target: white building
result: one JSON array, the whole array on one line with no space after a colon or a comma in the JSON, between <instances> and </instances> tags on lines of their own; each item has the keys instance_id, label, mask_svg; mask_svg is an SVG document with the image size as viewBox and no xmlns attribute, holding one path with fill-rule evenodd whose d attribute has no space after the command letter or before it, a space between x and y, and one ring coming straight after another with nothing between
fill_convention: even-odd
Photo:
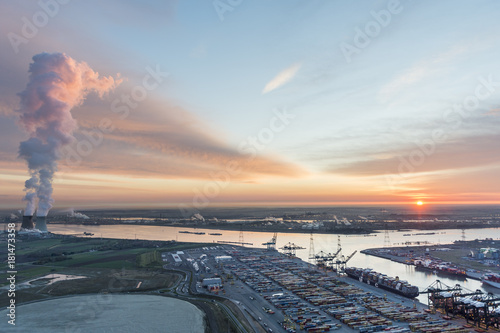
<instances>
[{"instance_id":1,"label":"white building","mask_svg":"<svg viewBox=\"0 0 500 333\"><path fill-rule=\"evenodd\" d=\"M175 264L180 264L182 263L182 259L180 258L178 254L172 254L172 256L175 262Z\"/></svg>"},{"instance_id":2,"label":"white building","mask_svg":"<svg viewBox=\"0 0 500 333\"><path fill-rule=\"evenodd\" d=\"M222 261L228 261L233 259L232 256L216 256L215 259L217 263L221 262Z\"/></svg>"}]
</instances>

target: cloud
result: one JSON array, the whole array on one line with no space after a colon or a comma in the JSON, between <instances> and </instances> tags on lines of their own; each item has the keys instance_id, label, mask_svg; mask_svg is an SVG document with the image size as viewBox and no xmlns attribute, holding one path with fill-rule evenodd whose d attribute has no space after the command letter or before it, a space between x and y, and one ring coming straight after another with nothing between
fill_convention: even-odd
<instances>
[{"instance_id":1,"label":"cloud","mask_svg":"<svg viewBox=\"0 0 500 333\"><path fill-rule=\"evenodd\" d=\"M387 147L383 150L369 152L371 147L366 147L366 158L362 160L357 160L331 166L330 172L337 174L343 174L353 176L363 176L398 175L402 172L403 177L414 174L433 172L444 172L449 173L478 168L488 168L498 166L498 159L494 157L498 155L498 143L500 135L484 133L486 134L457 138L441 143L428 140L418 143L411 143L391 149ZM482 173L478 172L475 178L482 178Z\"/></svg>"},{"instance_id":2,"label":"cloud","mask_svg":"<svg viewBox=\"0 0 500 333\"><path fill-rule=\"evenodd\" d=\"M364 177L383 176L387 174L398 174L400 165L405 174L416 174L429 172L456 171L461 172L466 169L483 167L488 168L498 164L498 143L500 139L497 128L500 124L500 118L494 115L480 113L470 117L457 128L456 123L444 121L440 119L388 119L372 125L361 124L336 132L336 134L318 138L296 148L299 152L300 160L305 161L320 172L353 177ZM417 165L408 167L402 160L409 160L411 154ZM437 131L443 134L439 138L432 137ZM425 155L421 163L419 155Z\"/></svg>"},{"instance_id":3,"label":"cloud","mask_svg":"<svg viewBox=\"0 0 500 333\"><path fill-rule=\"evenodd\" d=\"M279 157L260 154L253 157L241 152L225 139L224 131L208 124L187 109L164 100L149 99L141 103L141 109L132 110L127 118L122 119L117 115L103 114L103 107L95 97L92 105L80 108L75 116L79 121L80 129L76 134L77 140L65 152L62 162L81 172L91 172L96 169L108 173L139 175L150 177L193 179L210 179L210 175L224 170L231 163L236 163L242 171L230 179L235 181L252 180L264 176L298 177L306 173L301 167ZM75 157L73 152L77 151L79 142L88 140L88 132L94 134L102 117L109 117L115 129L111 133L103 134L102 143L96 146L88 156L82 156L79 166L74 166Z\"/></svg>"},{"instance_id":4,"label":"cloud","mask_svg":"<svg viewBox=\"0 0 500 333\"><path fill-rule=\"evenodd\" d=\"M297 73L300 69L302 65L301 63L296 63L282 71L277 75L270 81L267 83L262 92L262 94L265 94L270 92L284 85L293 79Z\"/></svg>"},{"instance_id":5,"label":"cloud","mask_svg":"<svg viewBox=\"0 0 500 333\"><path fill-rule=\"evenodd\" d=\"M443 70L443 66L457 58L460 55L471 50L471 45L459 44L446 51L423 60L414 65L393 78L393 79L382 87L379 93L379 97L382 102L386 102L399 92L404 90L432 75L433 75Z\"/></svg>"}]
</instances>

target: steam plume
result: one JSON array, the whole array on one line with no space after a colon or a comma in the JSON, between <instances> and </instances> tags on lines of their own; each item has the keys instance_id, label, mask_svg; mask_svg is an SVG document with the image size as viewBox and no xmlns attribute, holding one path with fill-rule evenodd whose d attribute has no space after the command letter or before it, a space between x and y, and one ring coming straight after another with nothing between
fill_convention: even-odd
<instances>
[{"instance_id":1,"label":"steam plume","mask_svg":"<svg viewBox=\"0 0 500 333\"><path fill-rule=\"evenodd\" d=\"M72 208L69 209L69 214L67 214L71 217L81 219L89 219L89 217L83 213L77 212Z\"/></svg>"},{"instance_id":2,"label":"steam plume","mask_svg":"<svg viewBox=\"0 0 500 333\"><path fill-rule=\"evenodd\" d=\"M70 113L72 108L81 104L89 92L96 91L100 97L120 83L122 80L111 77L101 77L84 62L78 62L63 53L42 53L34 56L29 69L30 74L28 83L25 90L19 94L21 100L20 107L20 123L29 135L29 139L20 143L19 156L27 161L30 177L25 183L25 195L24 199L27 203L25 215L29 216L34 214L36 207L36 199L38 198L37 216L46 216L53 204L52 191L52 178L57 169L57 161L59 157L59 148L69 143L74 139L73 132L77 127L77 123Z\"/></svg>"}]
</instances>

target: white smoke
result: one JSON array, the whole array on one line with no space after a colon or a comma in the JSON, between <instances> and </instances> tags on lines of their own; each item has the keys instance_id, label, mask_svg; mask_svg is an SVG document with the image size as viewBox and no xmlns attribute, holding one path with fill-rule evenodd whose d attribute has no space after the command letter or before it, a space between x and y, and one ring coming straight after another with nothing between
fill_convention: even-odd
<instances>
[{"instance_id":1,"label":"white smoke","mask_svg":"<svg viewBox=\"0 0 500 333\"><path fill-rule=\"evenodd\" d=\"M89 219L89 217L87 215L77 212L73 215L73 217L83 219Z\"/></svg>"},{"instance_id":2,"label":"white smoke","mask_svg":"<svg viewBox=\"0 0 500 333\"><path fill-rule=\"evenodd\" d=\"M68 208L70 209L66 209L59 212L62 213L67 213L67 216L70 217L82 219L89 219L89 216L86 215L82 213L78 212L75 211L74 208Z\"/></svg>"},{"instance_id":3,"label":"white smoke","mask_svg":"<svg viewBox=\"0 0 500 333\"><path fill-rule=\"evenodd\" d=\"M205 219L201 214L197 213L196 212L193 216L192 214L191 220L205 221Z\"/></svg>"},{"instance_id":4,"label":"white smoke","mask_svg":"<svg viewBox=\"0 0 500 333\"><path fill-rule=\"evenodd\" d=\"M75 218L84 219L88 219L90 218L86 215L82 213L77 212L73 212L70 216Z\"/></svg>"},{"instance_id":5,"label":"white smoke","mask_svg":"<svg viewBox=\"0 0 500 333\"><path fill-rule=\"evenodd\" d=\"M118 85L122 81L109 77L101 77L84 62L78 62L63 53L42 53L34 56L29 70L30 74L29 81L25 90L19 94L21 100L20 115L20 123L29 135L29 139L21 143L19 149L19 156L27 161L30 177L25 183L25 195L24 199L27 203L25 215L32 216L36 208L36 200L38 199L38 216L46 216L54 201L52 197L53 190L52 185L53 176L57 169L57 162L59 158L59 149L73 140L73 132L77 127L77 123L70 113L72 108L81 104L88 93L95 91L101 96Z\"/></svg>"}]
</instances>

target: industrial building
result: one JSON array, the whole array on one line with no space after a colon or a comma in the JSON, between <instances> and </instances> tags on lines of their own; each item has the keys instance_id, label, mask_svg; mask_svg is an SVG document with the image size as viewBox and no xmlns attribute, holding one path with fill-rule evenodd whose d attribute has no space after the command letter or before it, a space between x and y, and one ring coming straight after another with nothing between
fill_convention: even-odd
<instances>
[{"instance_id":1,"label":"industrial building","mask_svg":"<svg viewBox=\"0 0 500 333\"><path fill-rule=\"evenodd\" d=\"M202 282L202 287L204 287L206 288L210 291L218 291L220 290L222 286L222 282L221 278L204 278Z\"/></svg>"},{"instance_id":2,"label":"industrial building","mask_svg":"<svg viewBox=\"0 0 500 333\"><path fill-rule=\"evenodd\" d=\"M233 259L233 257L231 256L224 255L222 256L217 256L215 257L215 261L218 263L222 261L228 261Z\"/></svg>"},{"instance_id":3,"label":"industrial building","mask_svg":"<svg viewBox=\"0 0 500 333\"><path fill-rule=\"evenodd\" d=\"M182 259L180 258L178 254L171 254L174 260L176 265L180 265L182 263Z\"/></svg>"}]
</instances>

